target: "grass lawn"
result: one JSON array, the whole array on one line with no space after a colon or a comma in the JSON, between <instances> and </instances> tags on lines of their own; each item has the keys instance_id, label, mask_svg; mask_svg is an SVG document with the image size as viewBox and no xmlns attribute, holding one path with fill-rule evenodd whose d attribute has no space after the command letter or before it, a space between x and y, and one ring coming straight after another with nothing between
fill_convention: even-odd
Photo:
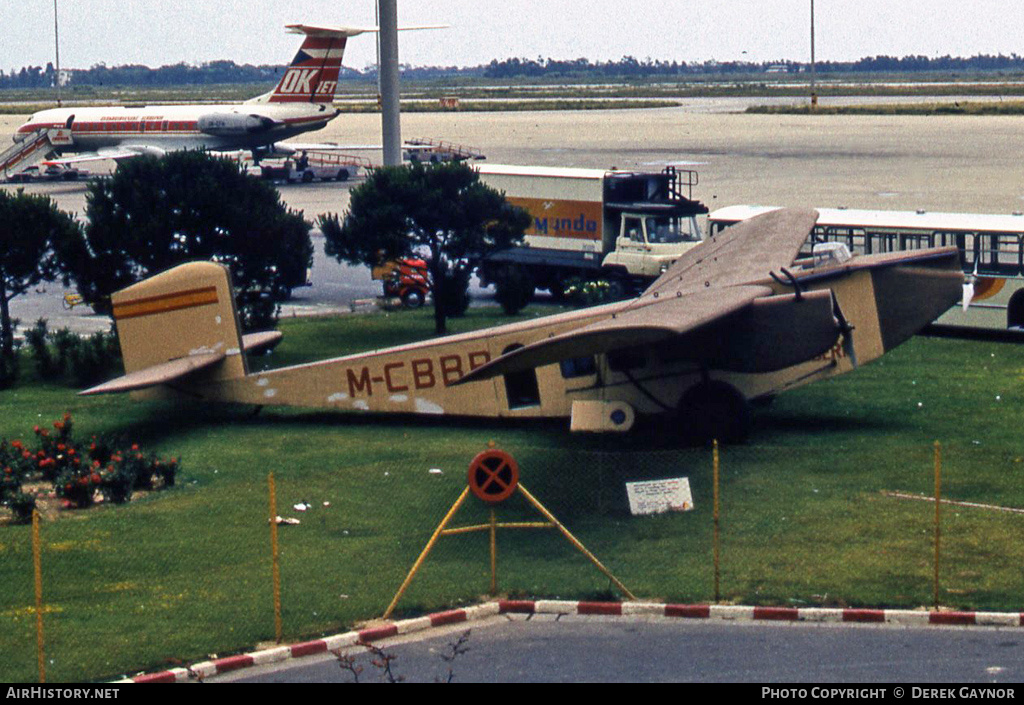
<instances>
[{"instance_id":1,"label":"grass lawn","mask_svg":"<svg viewBox=\"0 0 1024 705\"><path fill-rule=\"evenodd\" d=\"M266 475L276 473L279 513L302 521L280 529L285 639L296 640L341 631L382 614L427 539L462 490L468 461L492 441L518 458L524 484L641 599L704 603L712 599L711 451L678 446L668 425L646 424L628 436L570 436L566 423L441 422L279 409L173 407L119 397L77 398L72 390L36 383L29 374L22 386L0 393L0 437L30 439L32 425L48 423L71 411L79 434L117 433L163 456L182 456L178 486L118 505L67 513L42 525L47 671L49 681L96 680L247 650L274 637ZM1024 446L1020 433L1024 353L1014 345L917 338L879 361L842 378L788 393L759 414L751 440L722 450L722 600L745 604L919 607L932 603L932 503L893 499L882 492L931 493L933 441L943 442L944 498L1024 508ZM944 507L940 600L949 607L1006 611L1024 609L1024 515L950 506ZM576 599L617 597L607 580L553 531L509 531L498 535L499 591L504 595ZM429 311L284 321L285 342L265 363L283 365L428 337L433 329ZM36 679L32 565L29 527L0 525L0 681L31 681ZM483 600L489 584L486 536L477 534L442 539L398 607L397 617ZM690 513L633 519L626 508L624 481L688 475L697 508ZM492 311L472 309L468 318L452 322L453 333L508 320ZM536 517L519 497L498 511L503 521ZM457 525L484 521L487 510L473 499L456 516ZM291 509L299 501L313 505L306 513Z\"/></svg>"}]
</instances>

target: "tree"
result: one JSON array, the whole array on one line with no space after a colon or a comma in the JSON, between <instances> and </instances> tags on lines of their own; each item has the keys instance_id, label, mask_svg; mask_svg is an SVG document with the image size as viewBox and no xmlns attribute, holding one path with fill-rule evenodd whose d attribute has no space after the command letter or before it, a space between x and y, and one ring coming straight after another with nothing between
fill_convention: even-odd
<instances>
[{"instance_id":1,"label":"tree","mask_svg":"<svg viewBox=\"0 0 1024 705\"><path fill-rule=\"evenodd\" d=\"M80 227L71 215L59 210L48 197L0 190L0 387L9 385L13 380L16 367L14 357L14 323L10 314L10 301L43 281L53 281L59 273L53 252L57 243L67 241L80 232Z\"/></svg>"},{"instance_id":2,"label":"tree","mask_svg":"<svg viewBox=\"0 0 1024 705\"><path fill-rule=\"evenodd\" d=\"M196 151L176 151L161 157L143 156L122 162L113 176L90 185L87 197L87 224L82 237L59 250L60 261L85 300L98 311L109 311L109 296L119 289L185 261L211 259L228 266L232 273L243 328L249 330L273 323L279 302L288 298L291 288L304 284L313 253L308 224L299 212L288 210L272 185L241 173L234 162Z\"/></svg>"},{"instance_id":3,"label":"tree","mask_svg":"<svg viewBox=\"0 0 1024 705\"><path fill-rule=\"evenodd\" d=\"M440 335L446 332L447 311L443 302L457 300L452 287L465 286L476 262L494 252L519 244L531 220L525 211L506 202L503 194L480 182L477 172L463 163L447 162L434 164L414 163L408 166L386 167L373 170L364 183L351 190L349 210L341 223L335 215L320 216L319 224L325 236L327 254L345 262L373 266L383 261L422 256L426 261L434 302L435 332Z\"/></svg>"}]
</instances>

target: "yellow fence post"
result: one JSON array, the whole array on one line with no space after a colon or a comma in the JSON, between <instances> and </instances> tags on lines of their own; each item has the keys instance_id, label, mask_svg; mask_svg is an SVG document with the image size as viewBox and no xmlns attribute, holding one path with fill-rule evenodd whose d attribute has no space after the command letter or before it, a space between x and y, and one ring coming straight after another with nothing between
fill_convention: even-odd
<instances>
[{"instance_id":1,"label":"yellow fence post","mask_svg":"<svg viewBox=\"0 0 1024 705\"><path fill-rule=\"evenodd\" d=\"M491 508L490 513L489 535L490 543L490 552L491 574L490 595L497 595L497 583L496 534L497 526L495 509Z\"/></svg>"},{"instance_id":2,"label":"yellow fence post","mask_svg":"<svg viewBox=\"0 0 1024 705\"><path fill-rule=\"evenodd\" d=\"M41 556L40 523L39 512L33 508L32 517L32 536L36 617L37 635L37 658L39 679L40 683L46 683L44 644L42 591Z\"/></svg>"},{"instance_id":3,"label":"yellow fence post","mask_svg":"<svg viewBox=\"0 0 1024 705\"><path fill-rule=\"evenodd\" d=\"M720 558L719 535L719 469L720 465L719 456L719 446L717 439L713 441L713 554L714 576L714 602L720 602Z\"/></svg>"},{"instance_id":4,"label":"yellow fence post","mask_svg":"<svg viewBox=\"0 0 1024 705\"><path fill-rule=\"evenodd\" d=\"M934 526L934 579L933 602L937 610L939 606L939 587L940 545L941 533L940 529L941 485L941 446L938 440L934 442L934 501L935 505Z\"/></svg>"},{"instance_id":5,"label":"yellow fence post","mask_svg":"<svg viewBox=\"0 0 1024 705\"><path fill-rule=\"evenodd\" d=\"M282 629L280 583L280 574L278 540L278 532L276 504L276 487L273 472L268 475L271 546L272 554L272 571L275 635L276 644L282 642Z\"/></svg>"}]
</instances>

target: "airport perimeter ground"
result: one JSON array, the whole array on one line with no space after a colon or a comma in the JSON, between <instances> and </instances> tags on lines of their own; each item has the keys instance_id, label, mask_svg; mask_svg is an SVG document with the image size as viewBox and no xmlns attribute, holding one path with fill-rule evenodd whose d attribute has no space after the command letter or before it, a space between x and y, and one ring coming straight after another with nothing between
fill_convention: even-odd
<instances>
[{"instance_id":1,"label":"airport perimeter ground","mask_svg":"<svg viewBox=\"0 0 1024 705\"><path fill-rule=\"evenodd\" d=\"M863 208L923 209L1006 213L1024 208L1024 183L1020 178L1020 147L1024 123L1016 116L782 116L739 113L754 99L691 99L681 108L597 111L505 113L416 113L403 116L403 136L442 139L479 148L491 162L538 165L656 169L670 163L699 170L701 183L695 194L713 208L740 203ZM361 145L380 143L380 117L373 114L343 114L322 130L302 140ZM285 190L284 199L310 216L344 207L346 188L328 186ZM0 115L0 144L4 145L27 116ZM58 198L64 208L79 210L85 199ZM82 190L61 185L60 192Z\"/></svg>"},{"instance_id":2,"label":"airport perimeter ground","mask_svg":"<svg viewBox=\"0 0 1024 705\"><path fill-rule=\"evenodd\" d=\"M712 208L743 203L795 206L1003 213L1024 210L1024 182L1021 178L1020 155L1024 118L1016 116L919 116L759 115L742 113L747 106L767 102L758 98L690 98L679 108L619 110L470 113L412 113L403 116L403 137L440 139L477 148L493 163L657 170L669 164L698 171L700 182L693 194ZM314 292L299 292L299 307L345 307L350 300L378 294L367 273L338 266L319 255L314 270ZM343 212L348 205L348 183L284 185L281 190L284 201L311 220L323 212ZM106 330L105 320L87 320L87 311L62 312L52 287L46 303L30 295L13 301L13 314L28 324L43 314L51 320L51 329L69 325L78 330ZM342 114L323 130L301 140L354 145L380 144L380 116L375 114ZM29 190L47 193L65 210L84 213L85 187L81 182L29 185ZM0 145L6 145L26 115L0 115ZM822 105L884 102L878 98L823 99ZM913 102L993 99L918 96L902 100ZM378 160L380 154L360 152ZM777 102L801 102L790 97Z\"/></svg>"},{"instance_id":3,"label":"airport perimeter ground","mask_svg":"<svg viewBox=\"0 0 1024 705\"><path fill-rule=\"evenodd\" d=\"M1024 183L1021 179L1020 148L1024 120L1015 117L803 116L750 115L707 110L708 103L694 102L690 108L580 112L414 114L403 117L403 135L433 137L470 145L483 151L492 162L550 165L659 169L668 163L700 171L700 183L693 194L713 208L740 203L1007 213L1024 209ZM281 191L285 201L311 218L325 211L343 211L349 187L332 183L287 187ZM378 142L379 117L374 115L343 115L312 139L359 144ZM48 184L29 187L52 194L62 208L81 212L84 202L83 184ZM24 116L1 116L0 144L5 144ZM789 429L783 424L776 429L782 434L812 433L807 428ZM332 425L326 433L341 436L344 427ZM202 606L192 605L189 613L201 619ZM259 429L243 429L256 442ZM487 436L492 429L481 429L468 435ZM1019 448L1006 447L1005 454L1019 455ZM251 502L266 507L262 495ZM281 428L294 429L298 424L280 423ZM287 442L299 452L298 438ZM727 105L742 109L741 100ZM105 665L114 673L120 664ZM9 431L0 422L0 436ZM779 481L777 477L764 480L771 485ZM440 437L437 428L426 431ZM181 652L166 657L186 657Z\"/></svg>"}]
</instances>

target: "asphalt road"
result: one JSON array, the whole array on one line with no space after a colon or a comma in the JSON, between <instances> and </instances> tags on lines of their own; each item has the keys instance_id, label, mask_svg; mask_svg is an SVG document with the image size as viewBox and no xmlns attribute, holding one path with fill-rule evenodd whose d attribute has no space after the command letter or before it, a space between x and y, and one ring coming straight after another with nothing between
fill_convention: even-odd
<instances>
[{"instance_id":1,"label":"asphalt road","mask_svg":"<svg viewBox=\"0 0 1024 705\"><path fill-rule=\"evenodd\" d=\"M291 300L282 305L281 317L302 316L349 312L357 302L373 299L382 295L381 283L371 279L369 267L345 265L324 254L324 237L314 228L312 235L314 247L314 261L311 277L312 286L295 289ZM68 328L77 333L86 334L110 329L109 317L96 315L86 306L66 307L64 296L75 292L56 283L39 285L35 290L13 300L11 306L12 315L22 321L18 331L31 326L40 318L46 319L50 330ZM287 184L279 186L284 201L300 210L311 203L337 203L343 209L347 207L349 187L355 182L344 183ZM33 192L49 195L62 209L80 214L84 212L86 183L35 183L26 188ZM470 293L476 303L493 303L493 290L481 289L474 280Z\"/></svg>"},{"instance_id":2,"label":"asphalt road","mask_svg":"<svg viewBox=\"0 0 1024 705\"><path fill-rule=\"evenodd\" d=\"M449 628L425 638L396 638L379 644L394 657L392 672L410 682L446 681L450 666L454 682L696 682L829 684L840 683L908 684L931 683L1018 684L1024 681L1024 633L1016 629L876 626L795 623L775 624L665 618L580 617L534 615L528 620L521 616L504 616ZM254 668L207 679L211 682L353 682L353 676L330 654ZM359 682L376 682L384 675L364 652L355 662L363 668ZM441 658L468 629L467 652L448 663Z\"/></svg>"}]
</instances>

